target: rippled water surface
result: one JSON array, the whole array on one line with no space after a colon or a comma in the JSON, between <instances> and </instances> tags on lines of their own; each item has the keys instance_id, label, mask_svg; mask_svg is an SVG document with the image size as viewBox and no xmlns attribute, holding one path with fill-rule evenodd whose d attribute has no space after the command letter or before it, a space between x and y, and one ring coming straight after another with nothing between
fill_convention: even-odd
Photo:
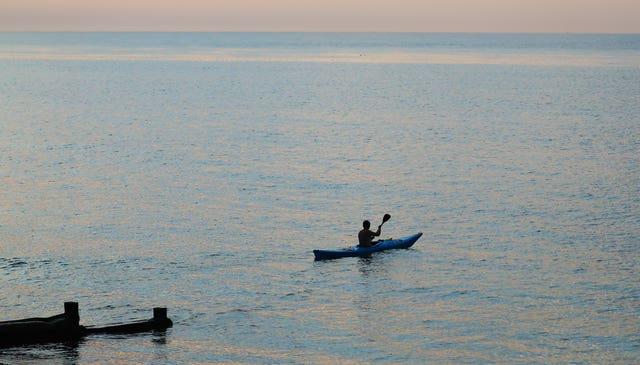
<instances>
[{"instance_id":1,"label":"rippled water surface","mask_svg":"<svg viewBox=\"0 0 640 365\"><path fill-rule=\"evenodd\" d=\"M153 363L342 364L450 363L631 364L640 360L640 37L584 35L308 34L0 33L0 320L60 314L64 300L80 302L81 324L93 325L149 318L153 306L166 306L175 326L166 332L130 336L92 336L78 343L0 349L0 363L121 364ZM313 262L312 249L353 246L363 218L377 225L385 212L393 217L383 228L384 238L425 232L412 249L382 252L369 258Z\"/></svg>"}]
</instances>

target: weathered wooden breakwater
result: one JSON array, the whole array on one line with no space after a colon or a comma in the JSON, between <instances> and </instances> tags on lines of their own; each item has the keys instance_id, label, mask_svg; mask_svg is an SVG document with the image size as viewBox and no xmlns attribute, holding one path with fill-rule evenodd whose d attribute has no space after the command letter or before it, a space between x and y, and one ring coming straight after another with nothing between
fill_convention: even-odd
<instances>
[{"instance_id":1,"label":"weathered wooden breakwater","mask_svg":"<svg viewBox=\"0 0 640 365\"><path fill-rule=\"evenodd\" d=\"M79 306L77 302L64 302L64 313L48 317L38 317L0 322L0 346L12 346L44 342L52 342L75 341L85 336L95 334L131 334L150 331L161 331L173 326L172 322L167 316L167 308L153 308L153 318L145 320L101 326L93 326L87 327L80 325Z\"/></svg>"}]
</instances>

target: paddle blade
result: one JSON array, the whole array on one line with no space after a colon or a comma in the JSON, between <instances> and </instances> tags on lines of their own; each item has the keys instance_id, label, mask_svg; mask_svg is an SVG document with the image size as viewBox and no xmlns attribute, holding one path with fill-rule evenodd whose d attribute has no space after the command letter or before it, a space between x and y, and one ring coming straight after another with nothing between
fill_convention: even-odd
<instances>
[{"instance_id":1,"label":"paddle blade","mask_svg":"<svg viewBox=\"0 0 640 365\"><path fill-rule=\"evenodd\" d=\"M389 214L385 214L383 217L383 218L382 222L384 223L388 221L391 217Z\"/></svg>"}]
</instances>

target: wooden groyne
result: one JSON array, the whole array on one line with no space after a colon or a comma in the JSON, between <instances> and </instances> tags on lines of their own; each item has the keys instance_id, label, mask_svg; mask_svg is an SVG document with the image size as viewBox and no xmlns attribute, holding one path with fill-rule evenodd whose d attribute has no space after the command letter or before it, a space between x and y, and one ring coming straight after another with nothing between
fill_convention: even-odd
<instances>
[{"instance_id":1,"label":"wooden groyne","mask_svg":"<svg viewBox=\"0 0 640 365\"><path fill-rule=\"evenodd\" d=\"M84 327L79 325L79 316L78 303L74 302L64 302L65 313L49 317L42 317L0 322L0 345L11 345L55 341L77 340L84 334Z\"/></svg>"},{"instance_id":2,"label":"wooden groyne","mask_svg":"<svg viewBox=\"0 0 640 365\"><path fill-rule=\"evenodd\" d=\"M171 327L173 323L167 316L167 308L153 308L153 318L134 322L115 324L99 327L95 326L87 327L80 325L79 306L77 302L64 302L65 313L49 317L38 317L0 322L0 346L12 346L46 342L55 342L76 341L87 335L98 334L132 334L151 331L161 331Z\"/></svg>"},{"instance_id":3,"label":"wooden groyne","mask_svg":"<svg viewBox=\"0 0 640 365\"><path fill-rule=\"evenodd\" d=\"M164 330L172 326L172 321L167 316L167 308L153 308L153 318L148 320L144 320L127 323L116 324L100 327L87 327L85 330L87 334L128 334L160 330Z\"/></svg>"}]
</instances>

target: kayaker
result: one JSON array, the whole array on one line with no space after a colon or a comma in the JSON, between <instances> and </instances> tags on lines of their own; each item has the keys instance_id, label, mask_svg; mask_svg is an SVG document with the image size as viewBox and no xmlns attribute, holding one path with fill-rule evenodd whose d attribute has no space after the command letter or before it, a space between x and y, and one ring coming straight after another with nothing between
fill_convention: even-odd
<instances>
[{"instance_id":1,"label":"kayaker","mask_svg":"<svg viewBox=\"0 0 640 365\"><path fill-rule=\"evenodd\" d=\"M373 240L374 237L380 236L381 232L381 224L378 228L376 232L370 231L370 222L366 219L363 223L363 229L358 233L359 243L358 247L369 247L373 246L378 242Z\"/></svg>"}]
</instances>

